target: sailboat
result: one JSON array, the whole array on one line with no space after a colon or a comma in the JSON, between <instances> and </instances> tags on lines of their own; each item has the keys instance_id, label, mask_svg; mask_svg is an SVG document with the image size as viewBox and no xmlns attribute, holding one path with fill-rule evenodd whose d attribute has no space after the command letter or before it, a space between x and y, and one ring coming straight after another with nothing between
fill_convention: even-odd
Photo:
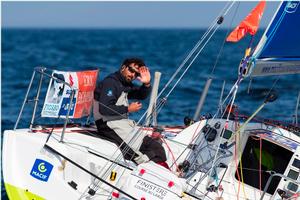
<instances>
[{"instance_id":1,"label":"sailboat","mask_svg":"<svg viewBox=\"0 0 300 200\"><path fill-rule=\"evenodd\" d=\"M137 199L141 200L218 199L297 199L300 194L300 148L299 125L288 126L270 121L253 122L254 117L269 103L276 99L276 95L270 92L260 106L248 117L244 119L238 117L234 111L234 102L239 84L247 77L253 78L266 75L300 73L299 47L300 41L299 36L300 2L286 1L280 4L273 18L254 51L248 51L239 68L239 76L226 98L222 101L222 105L228 105L224 112L221 108L214 116L189 121L185 127L167 128L160 131L167 156L168 169L151 161L139 165L123 158L123 154L115 144L97 136L96 126L88 122L84 125L69 122L73 119L89 116L92 102L92 92L95 86L98 70L92 70L77 72L48 71L45 67L35 67L18 119L13 130L4 130L2 160L4 184L9 198L14 199ZM230 2L225 8L222 16L218 17L180 66L179 69L184 69L179 79L183 76L208 41L221 24L227 12L234 2ZM44 125L37 122L35 116L41 89L45 78L50 79L42 111L42 117L55 117L65 120L62 125L52 124ZM17 129L24 109L28 102L34 80L38 82L34 100L34 104L29 128ZM156 112L158 113L177 83L167 92L170 80L157 96ZM130 141L135 142L140 135L151 134L158 131L155 127L146 127L139 121L135 136ZM171 80L179 73L178 69ZM154 115L147 115L148 120Z\"/></svg>"}]
</instances>

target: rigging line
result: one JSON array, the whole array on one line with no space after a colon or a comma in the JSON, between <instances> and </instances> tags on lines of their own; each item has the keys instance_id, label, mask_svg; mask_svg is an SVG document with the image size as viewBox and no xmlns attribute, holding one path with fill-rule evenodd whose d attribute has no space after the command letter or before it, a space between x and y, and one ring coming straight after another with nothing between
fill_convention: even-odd
<instances>
[{"instance_id":1,"label":"rigging line","mask_svg":"<svg viewBox=\"0 0 300 200\"><path fill-rule=\"evenodd\" d=\"M123 157L123 153L119 153L121 154L117 155L117 158L108 160L107 161L105 165L102 169L97 175L103 173L105 173L101 176L105 178L104 179L108 178L109 174L109 172L115 168ZM92 183L87 187L86 192L89 188L93 188L94 190L98 190L103 182L102 183L99 179L96 183L96 181L95 179L95 183ZM121 150L121 152L128 152L129 148L130 148L128 144L128 150ZM111 158L114 156L117 151L118 153L118 148L114 153L112 157ZM134 155L135 154L133 154L130 160L132 160ZM120 146L124 143L126 142L124 140ZM106 166L108 168L105 170ZM127 166L129 167L128 163ZM91 187L89 186L94 185ZM123 148L126 149L126 148L127 147ZM111 161L111 163L108 162ZM126 164L126 161L125 162Z\"/></svg>"},{"instance_id":2,"label":"rigging line","mask_svg":"<svg viewBox=\"0 0 300 200\"><path fill-rule=\"evenodd\" d=\"M237 145L237 141L236 143L236 145L234 147L234 157L235 169L237 169L237 174L236 172L238 179L238 186L237 199L239 199L240 187L241 178L240 176L238 164L238 158ZM236 142L237 140L237 136L236 133L234 137L235 139Z\"/></svg>"},{"instance_id":3,"label":"rigging line","mask_svg":"<svg viewBox=\"0 0 300 200\"><path fill-rule=\"evenodd\" d=\"M186 145L185 149L183 151L177 158L175 161L179 160L177 159L180 158L183 153L188 149L189 145ZM195 140L197 140L195 139L199 137L193 137L189 144L193 144L191 143ZM200 124L200 123L199 123L196 129L196 132L198 128ZM200 129L197 135L199 135L199 133L200 133L202 129ZM225 112L223 112L222 117L224 116ZM215 119L216 115L215 116L211 119ZM207 119L206 124L208 124L208 120ZM230 100L231 102L232 98L232 96ZM171 168L173 165L172 163Z\"/></svg>"},{"instance_id":4,"label":"rigging line","mask_svg":"<svg viewBox=\"0 0 300 200\"><path fill-rule=\"evenodd\" d=\"M142 127L140 127L136 132L131 140L129 141L127 146L122 150L120 151L124 152L120 154L119 154L115 160L115 162L119 162L119 160L121 160L123 158L123 153L128 153L127 152L131 149L130 144L132 144L132 142L136 142L136 140L140 137L145 135L140 134L138 134L142 132ZM107 178L109 176L109 172L114 169L117 165L118 164L112 163L111 163L107 170L104 171L103 177ZM99 188L101 186L97 185L99 184L99 181L101 185L101 182L99 180L98 182L95 186L95 188ZM132 160L135 155L135 154L133 154L130 160ZM136 154L136 151L133 148L132 151L133 149ZM103 167L103 170L100 172L102 173L104 169ZM109 165L108 161L107 164L108 165ZM124 141L123 141L124 143L126 142ZM148 129L147 131L149 131Z\"/></svg>"},{"instance_id":5,"label":"rigging line","mask_svg":"<svg viewBox=\"0 0 300 200\"><path fill-rule=\"evenodd\" d=\"M186 68L179 78L175 83L169 92L167 93L166 98L170 95L177 85L181 80L186 73L187 71L193 63L198 56L202 51L207 44L210 40L218 28L219 26L214 30L214 32L212 34L201 48L197 53L190 63Z\"/></svg>"},{"instance_id":6,"label":"rigging line","mask_svg":"<svg viewBox=\"0 0 300 200\"><path fill-rule=\"evenodd\" d=\"M231 88L228 94L225 98L221 103L222 107L226 102L227 100L231 95L235 88L238 83L238 82L237 80Z\"/></svg>"},{"instance_id":7,"label":"rigging line","mask_svg":"<svg viewBox=\"0 0 300 200\"><path fill-rule=\"evenodd\" d=\"M227 116L226 123L228 122L229 116L234 102L236 97L236 92L237 94L238 87L242 79L242 77L240 81L239 82L240 77L238 80L238 84L235 86L235 90L232 101L230 105L230 109ZM246 195L244 185L243 174L242 167L241 156L239 156L239 159L241 168L240 172L241 171L242 188L243 190L244 196L246 199ZM238 130L235 134L235 139L236 139L236 135L239 139L239 143L240 141L240 130ZM236 140L236 145L240 148L240 145ZM240 151L238 152L241 152L241 149L238 150ZM221 135L223 134L222 132ZM220 139L219 142L220 144Z\"/></svg>"},{"instance_id":8,"label":"rigging line","mask_svg":"<svg viewBox=\"0 0 300 200\"><path fill-rule=\"evenodd\" d=\"M213 73L214 74L215 69L220 57L222 52L223 52L223 49L225 45L226 39L231 29L233 22L234 18L235 19L237 13L238 7L239 9L240 2L238 2L238 3L232 18L228 29L222 44L220 50L218 54L214 65L211 71L210 75L211 77Z\"/></svg>"},{"instance_id":9,"label":"rigging line","mask_svg":"<svg viewBox=\"0 0 300 200\"><path fill-rule=\"evenodd\" d=\"M124 191L111 184L105 180L100 177L99 177L82 166L69 158L66 156L62 154L46 144L44 147L57 154L67 160L74 165L85 172L89 174L100 181L101 181L107 185L118 191L123 194L132 199L137 199L133 197Z\"/></svg>"},{"instance_id":10,"label":"rigging line","mask_svg":"<svg viewBox=\"0 0 300 200\"><path fill-rule=\"evenodd\" d=\"M262 166L261 167L262 163L262 139L260 136L259 140L260 144L260 148L259 163L259 188L262 195L262 170L261 172Z\"/></svg>"},{"instance_id":11,"label":"rigging line","mask_svg":"<svg viewBox=\"0 0 300 200\"><path fill-rule=\"evenodd\" d=\"M225 6L223 8L219 13L215 19L213 20L213 24L212 22L208 29L209 30L213 28L213 26L215 26L218 21L218 20L222 15L226 15L227 13L226 11L235 3L233 2L232 1L230 7L229 4L231 2L227 2ZM201 40L204 36L204 35L201 37Z\"/></svg>"},{"instance_id":12,"label":"rigging line","mask_svg":"<svg viewBox=\"0 0 300 200\"><path fill-rule=\"evenodd\" d=\"M135 142L136 142L137 138L138 140L140 136L141 137L147 135L147 133L143 135L144 134L140 134L143 130L141 126L136 132L130 141L128 142L128 146L124 148L125 149L121 152L126 152L124 153L128 152L130 145L131 144ZM163 103L160 103L159 106L163 105L164 101ZM149 118L151 116L150 114ZM144 123L143 126L145 125ZM146 130L149 131L151 130ZM119 159L118 157L117 159Z\"/></svg>"},{"instance_id":13,"label":"rigging line","mask_svg":"<svg viewBox=\"0 0 300 200\"><path fill-rule=\"evenodd\" d=\"M112 111L118 115L124 118L125 116L111 108L100 102L98 103L100 104L108 109ZM121 145L126 142L124 141L121 143ZM115 151L115 152L116 153L118 150ZM133 130L132 133L134 130L133 128ZM140 127L139 129L141 129Z\"/></svg>"},{"instance_id":14,"label":"rigging line","mask_svg":"<svg viewBox=\"0 0 300 200\"><path fill-rule=\"evenodd\" d=\"M107 106L104 104L98 101L99 105L100 104L111 111L118 115L122 117L126 117L124 115L113 109L108 106Z\"/></svg>"},{"instance_id":15,"label":"rigging line","mask_svg":"<svg viewBox=\"0 0 300 200\"><path fill-rule=\"evenodd\" d=\"M213 21L213 22L208 29L197 43L193 48L188 55L180 65L174 73L167 83L163 88L161 92L159 93L157 98L159 98L161 95L166 89L177 75L179 72L184 66L190 57L194 54L197 49L202 43L204 40L214 27L218 25L217 22L217 20L222 13L227 10L232 6L234 2L231 2L231 4L229 8L227 8L229 3L228 2L219 14Z\"/></svg>"},{"instance_id":16,"label":"rigging line","mask_svg":"<svg viewBox=\"0 0 300 200\"><path fill-rule=\"evenodd\" d=\"M160 93L159 93L157 98L159 98L171 83L175 78L177 75L181 70L196 51L206 38L207 34L205 37L205 38L201 39L195 46L190 53L181 64L174 74L172 76L167 83L163 88ZM209 34L214 27L208 32Z\"/></svg>"},{"instance_id":17,"label":"rigging line","mask_svg":"<svg viewBox=\"0 0 300 200\"><path fill-rule=\"evenodd\" d=\"M159 98L171 83L175 78L177 75L185 65L187 62L192 56L203 42L206 38L207 36L213 29L217 24L215 23L214 25L207 30L201 38L196 44L184 60L177 69L169 80L160 92L157 97L158 98Z\"/></svg>"},{"instance_id":18,"label":"rigging line","mask_svg":"<svg viewBox=\"0 0 300 200\"><path fill-rule=\"evenodd\" d=\"M282 13L279 19L276 23L274 27L274 28L269 35L269 37L262 49L261 52L265 49L266 49L266 48L270 43L274 36L277 30L281 24L281 23L284 18L286 14L286 12L282 12Z\"/></svg>"},{"instance_id":19,"label":"rigging line","mask_svg":"<svg viewBox=\"0 0 300 200\"><path fill-rule=\"evenodd\" d=\"M224 127L225 125L225 130L223 127L221 134L220 135L220 136L217 147L217 151L216 152L212 163L212 167L214 166L217 159L217 156L220 149L221 139L224 133L227 128L230 114L233 104L235 100L238 88L238 84L235 88L233 95L233 97L230 105L230 109L227 115L226 121ZM209 174L209 177L211 177L213 172L212 170ZM207 186L211 183L210 182L208 177Z\"/></svg>"},{"instance_id":20,"label":"rigging line","mask_svg":"<svg viewBox=\"0 0 300 200\"><path fill-rule=\"evenodd\" d=\"M219 103L221 104L219 105L217 110L212 119L215 119L219 113L220 111L221 117L222 119L225 114L226 112L226 108L223 112L221 109L226 102L229 97L230 96L231 96L229 100L229 102L231 102L233 97L234 96L229 95L232 93L233 89L237 82L236 82L232 88L231 89L229 93L223 101L224 102Z\"/></svg>"},{"instance_id":21,"label":"rigging line","mask_svg":"<svg viewBox=\"0 0 300 200\"><path fill-rule=\"evenodd\" d=\"M193 63L195 59L203 49L207 43L211 38L216 31L218 27L219 26L217 26L210 37L209 38L208 40L196 55L196 56L192 61ZM186 72L189 67L190 67L192 63L191 63L185 71L183 75L182 75L180 79L181 79ZM162 94L163 90L165 90L166 86L168 86L167 84L162 91L160 93L157 98ZM143 116L141 118L138 123L139 124L140 122L144 117L146 113L146 111ZM233 3L231 3L231 5L227 10L227 11L232 7ZM173 87L171 91L168 95L172 92L175 87ZM177 81L175 86L177 85L179 81ZM201 40L198 46L202 43ZM134 136L130 141L135 138ZM190 55L191 57L194 52ZM171 82L172 80L170 81L170 79L168 83ZM188 57L189 58L185 60L187 60L190 58ZM135 136L138 135L137 133ZM120 154L118 157L121 156ZM178 70L177 74L179 72ZM116 161L118 159L117 157ZM203 37L203 39L202 42L204 39ZM184 65L181 67L182 68Z\"/></svg>"},{"instance_id":22,"label":"rigging line","mask_svg":"<svg viewBox=\"0 0 300 200\"><path fill-rule=\"evenodd\" d=\"M237 199L239 199L240 189L240 185L241 179L238 169L238 163L237 150L237 146L238 145L234 145L234 157L235 171L237 171L238 184ZM235 120L234 118L235 122L234 131L237 131L239 126L238 117L239 116L238 113L238 109L236 109L236 113L234 113L235 115ZM237 141L236 138L236 133L234 137L235 141ZM234 143L236 144L236 142Z\"/></svg>"},{"instance_id":23,"label":"rigging line","mask_svg":"<svg viewBox=\"0 0 300 200\"><path fill-rule=\"evenodd\" d=\"M121 153L118 156L117 154L117 158L113 159L114 155L117 153L119 149L117 149L113 154L113 155L112 155L110 160L114 161L110 163L109 162L108 160L102 169L97 175L101 174L99 173L105 173L101 176L107 178L109 175L109 171L113 170L117 165L118 161L119 163L122 158L123 158L123 154ZM93 186L94 186L93 189L95 190L100 187L101 184L102 182L98 180L98 182L94 183ZM121 149L121 152L125 152L125 153L128 152L129 148L130 148L128 144L128 148L126 150L126 146L123 151ZM126 142L124 141L123 141L120 146L124 143ZM105 169L107 166L108 168L105 171ZM133 158L132 156L131 160ZM129 165L128 166L129 168ZM99 184L100 182L100 185Z\"/></svg>"},{"instance_id":24,"label":"rigging line","mask_svg":"<svg viewBox=\"0 0 300 200\"><path fill-rule=\"evenodd\" d=\"M161 104L157 106L156 111L157 115L158 115L167 101L165 100L163 100Z\"/></svg>"},{"instance_id":25,"label":"rigging line","mask_svg":"<svg viewBox=\"0 0 300 200\"><path fill-rule=\"evenodd\" d=\"M51 137L56 125L57 125L58 120L60 119L60 114L56 119L56 121L52 127L52 128L44 144L46 144L50 138Z\"/></svg>"},{"instance_id":26,"label":"rigging line","mask_svg":"<svg viewBox=\"0 0 300 200\"><path fill-rule=\"evenodd\" d=\"M175 79L174 78L177 74L178 72L178 70L177 70L172 77L168 82L157 96L156 101L159 98L169 85L172 81L171 79ZM226 8L222 9L225 10L225 14L224 15L228 14L227 13L231 8L235 2L231 2L231 3L229 7L225 9ZM140 124L144 117L145 117L146 113L146 111L137 123L138 124ZM182 68L183 67L185 63L182 63L180 67ZM214 26L218 25L215 22ZM227 4L226 5L227 7ZM175 74L176 72L176 75Z\"/></svg>"},{"instance_id":27,"label":"rigging line","mask_svg":"<svg viewBox=\"0 0 300 200\"><path fill-rule=\"evenodd\" d=\"M277 81L281 78L277 77L277 79L273 82L272 86L268 92L265 96L265 98L270 95L270 94L274 88L277 83Z\"/></svg>"},{"instance_id":28,"label":"rigging line","mask_svg":"<svg viewBox=\"0 0 300 200\"><path fill-rule=\"evenodd\" d=\"M239 156L240 169L242 184L242 188L245 199L247 199L246 196L244 184L243 168L242 163L242 154L240 155ZM241 154L241 145L239 144L238 149L239 147L239 151ZM239 142L241 141L240 134L241 136L240 132L238 135L239 139Z\"/></svg>"},{"instance_id":29,"label":"rigging line","mask_svg":"<svg viewBox=\"0 0 300 200\"><path fill-rule=\"evenodd\" d=\"M130 170L134 170L127 165L126 167L126 165L122 163L118 163L113 160L110 159L102 155L100 155L101 153L96 150L89 147L89 146L76 143L72 142L66 142L68 141L64 142L65 145L70 147L72 148L76 148L73 146L77 146L85 149L87 151L85 151L78 149L76 150L78 150L85 153L89 153L106 160L111 162L115 162L118 165Z\"/></svg>"},{"instance_id":30,"label":"rigging line","mask_svg":"<svg viewBox=\"0 0 300 200\"><path fill-rule=\"evenodd\" d=\"M211 197L207 196L207 193L205 193L202 191L196 188L195 189L195 190L203 195L205 196L203 197L206 197L211 200L213 200ZM193 193L192 194L189 192L184 192L187 194L193 197L194 198L198 199L199 200L204 200L202 198L200 199L201 198L194 196L197 194ZM195 187L193 185L187 182L187 185L191 187L191 188Z\"/></svg>"},{"instance_id":31,"label":"rigging line","mask_svg":"<svg viewBox=\"0 0 300 200\"><path fill-rule=\"evenodd\" d=\"M238 133L239 139L240 142L240 134L241 136L240 132L243 131L244 131L245 125L248 124L251 119L263 108L266 103L265 101L250 117L238 130L236 133L237 135ZM239 161L240 160L241 172L243 191L244 189L244 182L243 177L242 162L242 156L241 154ZM241 146L239 146L240 150L241 153ZM246 199L246 194L245 197ZM244 193L245 195L245 192Z\"/></svg>"},{"instance_id":32,"label":"rigging line","mask_svg":"<svg viewBox=\"0 0 300 200\"><path fill-rule=\"evenodd\" d=\"M172 150L164 138L162 137L161 139L166 146L171 155L174 165L175 163L176 171L178 168L178 166L176 162L175 157L172 151Z\"/></svg>"},{"instance_id":33,"label":"rigging line","mask_svg":"<svg viewBox=\"0 0 300 200\"><path fill-rule=\"evenodd\" d=\"M175 77L183 67L187 61L192 55L195 51L200 45L205 38L202 37L201 39L195 46L191 51L190 53L183 62L180 66L172 76L167 83L163 88L159 94L158 95L156 99L158 99L170 84L173 80ZM231 2L230 6L228 7L226 3L226 6L222 9L225 10L225 14L224 14L225 16L230 9L234 3L235 2ZM208 32L203 35L206 37L214 27L214 26L219 25L215 22L217 21L216 19L214 23L211 27L213 27L209 29L211 30L206 31ZM138 122L138 124L140 123L143 118L145 114L144 114ZM219 17L215 18L217 19ZM226 8L227 7L229 8Z\"/></svg>"},{"instance_id":34,"label":"rigging line","mask_svg":"<svg viewBox=\"0 0 300 200\"><path fill-rule=\"evenodd\" d=\"M192 139L188 145L186 145L186 146L182 152L181 152L179 156L178 155L175 161L177 161L184 153L190 146L190 144L191 144L199 138L197 137L196 137ZM206 120L205 124L199 131L199 133L200 133L205 125L208 124L208 121L210 120ZM193 151L189 152L187 156L186 157L186 158L190 156L190 154L191 156L193 152L191 152ZM199 123L197 128L195 129L197 130L201 123L199 122L197 123ZM172 165L170 166L171 168L174 164L173 162ZM201 146L202 146L202 143L198 144ZM203 143L206 141L202 141ZM197 135L200 136L199 134Z\"/></svg>"},{"instance_id":35,"label":"rigging line","mask_svg":"<svg viewBox=\"0 0 300 200\"><path fill-rule=\"evenodd\" d=\"M118 115L124 117L124 115L122 115L122 114L107 106L100 102L98 103L112 111ZM113 165L114 162L112 162L111 166L107 167L109 168L107 169L105 175L107 172L107 177L108 175L109 170L111 170L114 166L115 168L116 164ZM121 154L119 154L115 160L114 158L115 163L116 162L120 161L122 159L123 155ZM128 148L123 148L125 149L121 152L126 153L129 151L129 146ZM116 149L116 150L111 157L113 157L118 151L118 149ZM107 160L105 167L103 169L108 165L109 165L109 163ZM125 143L125 141L123 141L119 147ZM99 174L102 173L103 170L101 170ZM142 134L137 134L140 135ZM113 159L110 159L112 160L113 160Z\"/></svg>"},{"instance_id":36,"label":"rigging line","mask_svg":"<svg viewBox=\"0 0 300 200\"><path fill-rule=\"evenodd\" d=\"M108 109L112 111L118 115L123 117L125 116L111 108L100 102L98 103L100 104ZM117 157L114 161L118 162L122 156L118 155L120 156L117 156ZM112 157L117 153L119 149L116 149L112 156L110 157ZM125 141L123 141L119 147L125 143ZM109 163L107 161L107 164L105 166ZM99 172L102 173L102 172L103 171Z\"/></svg>"},{"instance_id":37,"label":"rigging line","mask_svg":"<svg viewBox=\"0 0 300 200\"><path fill-rule=\"evenodd\" d=\"M136 141L141 134L138 134L141 132L142 128L142 126L134 135L130 141L129 140L128 144L132 144L132 142ZM167 100L165 100L160 102L163 102L158 105L160 108L159 112L161 110L162 106L165 102ZM139 124L141 120L145 117L146 112L145 112L137 124ZM126 149L125 147L124 150L128 151L127 147ZM144 124L145 126L145 121ZM159 113L158 111L157 113ZM129 146L128 147L129 149Z\"/></svg>"}]
</instances>

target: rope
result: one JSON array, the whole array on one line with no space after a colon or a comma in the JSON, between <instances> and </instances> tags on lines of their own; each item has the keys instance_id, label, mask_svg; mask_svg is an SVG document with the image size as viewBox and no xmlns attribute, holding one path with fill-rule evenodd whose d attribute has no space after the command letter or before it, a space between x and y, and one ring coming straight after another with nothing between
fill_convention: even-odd
<instances>
[{"instance_id":1,"label":"rope","mask_svg":"<svg viewBox=\"0 0 300 200\"><path fill-rule=\"evenodd\" d=\"M166 89L174 79L180 71L184 66L186 63L196 51L201 44L202 44L204 40L214 28L216 25L217 27L217 20L220 15L221 17L223 12L224 13L223 15L225 16L229 10L230 10L234 3L235 2L231 2L229 6L229 2L228 2L219 14L213 21L213 22L208 29L197 43L189 53L188 55L180 65L172 76L167 83L163 88L159 94L158 93L157 99L161 96Z\"/></svg>"},{"instance_id":2,"label":"rope","mask_svg":"<svg viewBox=\"0 0 300 200\"><path fill-rule=\"evenodd\" d=\"M260 144L260 151L259 166L259 188L262 195L262 172L261 174L262 167L261 169L262 165L262 139L261 137L259 138Z\"/></svg>"},{"instance_id":3,"label":"rope","mask_svg":"<svg viewBox=\"0 0 300 200\"><path fill-rule=\"evenodd\" d=\"M282 12L282 13L279 19L276 23L274 27L274 28L269 35L269 37L267 41L263 47L260 52L262 52L265 48L266 50L266 48L269 44L273 38L282 21L285 16L286 12ZM282 1L281 5L283 3Z\"/></svg>"},{"instance_id":4,"label":"rope","mask_svg":"<svg viewBox=\"0 0 300 200\"><path fill-rule=\"evenodd\" d=\"M235 152L234 156L235 164L236 169L238 169L238 165L237 152L237 144L236 142L235 148ZM238 182L238 188L237 199L239 199L240 188L240 184L241 180L240 174L237 170ZM237 135L235 135L235 141L238 141L236 139Z\"/></svg>"},{"instance_id":5,"label":"rope","mask_svg":"<svg viewBox=\"0 0 300 200\"><path fill-rule=\"evenodd\" d=\"M217 157L220 147L221 141L222 135L223 137L224 132L228 125L229 118L233 103L234 103L236 97L238 86L237 84L234 90L233 97L231 102L229 111L227 115L225 125L225 129L223 129L222 128L222 132L221 132L217 147L217 151L216 152L212 163L212 167L214 166L217 159ZM211 170L210 174L209 172L209 177L211 177L213 171ZM207 185L207 187L210 183L208 178Z\"/></svg>"},{"instance_id":6,"label":"rope","mask_svg":"<svg viewBox=\"0 0 300 200\"><path fill-rule=\"evenodd\" d=\"M159 94L157 98L161 97L160 96L164 91L167 87L172 81L178 73L183 67L184 65L188 60L194 53L207 36L212 29L213 31L213 29L216 24L215 22L213 27L212 25L212 28L208 30L206 34L205 34L193 49L188 56L177 70L172 77L168 82L163 89ZM169 92L164 99L168 99L167 98L171 93L182 78L189 68L196 58L200 53L211 38L216 31L217 29L216 27L215 29L211 35L208 39L200 49L196 55L194 57L190 63L180 77L176 82L172 88ZM234 2L231 2L230 7L227 8L226 13L228 12L228 11L232 6ZM141 118L138 123L139 124L144 117L146 113L146 111L143 116ZM137 139L133 137L131 141L129 142L130 144L132 140L136 140ZM161 106L165 103L162 103L158 106ZM140 134L135 134L135 136L138 135ZM160 107L159 109L161 109ZM157 113L159 113L158 111Z\"/></svg>"},{"instance_id":7,"label":"rope","mask_svg":"<svg viewBox=\"0 0 300 200\"><path fill-rule=\"evenodd\" d=\"M213 74L214 74L215 69L220 57L226 42L226 38L229 33L231 29L229 27L228 29L226 35L226 36L223 41L220 49L215 62L210 74L211 77L212 75ZM237 6L234 13L229 26L230 27L232 27L233 21L235 18L237 13L238 7L239 9L240 2L238 2Z\"/></svg>"},{"instance_id":8,"label":"rope","mask_svg":"<svg viewBox=\"0 0 300 200\"><path fill-rule=\"evenodd\" d=\"M235 150L234 154L234 158L235 164L236 169L238 169L238 165L237 152L237 145L235 145L234 152ZM238 183L238 188L237 199L239 199L240 187L241 178L239 172L237 171ZM236 108L235 111L236 109L235 118L235 131L237 130L238 126L238 112ZM235 141L237 141L236 138L236 134L235 137Z\"/></svg>"},{"instance_id":9,"label":"rope","mask_svg":"<svg viewBox=\"0 0 300 200\"><path fill-rule=\"evenodd\" d=\"M176 169L179 169L177 164L176 161L175 157L171 149L164 138L162 136L161 138L163 142L166 146L171 155L173 162L175 165Z\"/></svg>"},{"instance_id":10,"label":"rope","mask_svg":"<svg viewBox=\"0 0 300 200\"><path fill-rule=\"evenodd\" d=\"M169 96L179 82L180 81L196 58L200 53L206 45L216 31L219 26L215 21L208 30L202 37L200 40L191 51L189 54L180 66L176 71L168 82L164 87L157 97L157 99L159 98L176 76L179 72L200 46L205 40L207 36L208 37L207 41L204 44L198 51L190 63L186 68L180 77L173 86L172 88L166 96L165 99ZM131 144L136 141L141 134L139 134L141 130L139 129L136 133L128 143L128 148L124 148L124 151L126 154L129 149L130 144ZM222 10L225 10L225 15L228 12L234 3L235 2L231 2L229 6L224 6L226 7ZM114 168L115 164L111 163L109 167L105 172L105 176L111 168ZM137 124L140 124L141 120L144 118L147 113L145 112L138 122ZM118 155L116 159L115 160L117 161L121 159L123 155ZM159 104L159 109L162 109L160 108L164 103ZM211 35L209 36L208 36L211 31L212 31ZM113 155L117 152L116 150ZM107 166L108 162L105 166ZM99 173L102 173L102 169L101 172ZM98 185L98 184L99 183L95 184Z\"/></svg>"},{"instance_id":11,"label":"rope","mask_svg":"<svg viewBox=\"0 0 300 200\"><path fill-rule=\"evenodd\" d=\"M157 99L161 98L160 97L164 92L170 84L175 78L179 72L184 66L191 57L193 55L209 34L214 28L216 29L220 26L219 25L217 22L217 21L218 16L213 22L209 29L206 32L201 38L200 40L190 52L189 54L169 80L165 86L163 88L159 94L158 93ZM235 2L228 2L225 7L224 7L220 13L224 13L223 15L224 17L231 8ZM138 122L139 125L140 123L145 116L146 114L146 112L145 112ZM175 87L173 87L172 90L167 96L168 97ZM204 44L204 45L199 51L204 48L206 44ZM196 56L196 57L198 56L200 52L198 52ZM209 38L210 38L213 36L211 35ZM166 96L165 99L166 100L167 100ZM213 33L216 31L217 30L215 30ZM175 84L178 84L178 80L177 83ZM191 65L193 63L189 64ZM182 77L181 75L181 77L180 80ZM190 61L192 62L194 61ZM157 113L158 115L158 112Z\"/></svg>"}]
</instances>

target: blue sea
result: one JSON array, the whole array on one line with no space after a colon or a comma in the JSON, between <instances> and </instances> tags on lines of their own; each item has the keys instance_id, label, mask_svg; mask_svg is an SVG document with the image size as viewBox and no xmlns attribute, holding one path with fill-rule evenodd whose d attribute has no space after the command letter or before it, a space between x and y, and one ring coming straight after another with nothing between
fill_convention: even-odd
<instances>
[{"instance_id":1,"label":"blue sea","mask_svg":"<svg viewBox=\"0 0 300 200\"><path fill-rule=\"evenodd\" d=\"M75 29L2 29L2 55L1 59L2 69L1 98L2 96L1 131L12 129L19 113L34 67L41 66L52 69L71 71L82 70L95 67L100 69L99 81L107 75L119 69L122 62L125 58L132 57L142 58L150 69L153 76L155 71L162 72L160 88L164 86L205 31L197 29ZM201 115L213 114L217 111L222 85L225 79L225 96L237 78L237 68L250 40L249 36L237 43L225 43L224 48L220 51L228 30L223 29L217 32L173 91L168 97L166 104L158 115L158 125L183 125L183 120L185 116L193 117L199 99L205 83L208 77L214 77ZM235 103L238 107L239 113L249 116L259 106L263 103L265 96L271 88L279 95L277 100L265 106L265 108L257 115L264 118L270 118L287 122L292 122L295 111L297 96L300 89L299 74L280 77L253 78L249 94L247 90L249 85L249 79L245 79L240 86ZM25 111L18 127L28 127L31 117L32 103L28 111ZM147 102L144 102L142 111L131 116L136 120L140 118L147 107ZM7 199L2 183L2 199ZM257 34L254 41L258 42L262 31ZM45 97L41 97L38 113ZM43 87L42 94L43 96L47 88ZM215 62L220 52L220 56L217 63ZM216 66L212 75L211 73L214 65Z\"/></svg>"}]
</instances>

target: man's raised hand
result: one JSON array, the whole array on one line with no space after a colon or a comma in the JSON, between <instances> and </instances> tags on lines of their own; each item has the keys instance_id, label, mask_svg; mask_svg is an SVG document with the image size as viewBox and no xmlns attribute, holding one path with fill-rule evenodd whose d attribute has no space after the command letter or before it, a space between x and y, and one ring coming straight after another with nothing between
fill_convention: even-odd
<instances>
[{"instance_id":1,"label":"man's raised hand","mask_svg":"<svg viewBox=\"0 0 300 200\"><path fill-rule=\"evenodd\" d=\"M150 86L151 77L150 72L148 68L149 67L143 66L139 68L140 77L139 75L137 78L138 80L147 86L148 85Z\"/></svg>"}]
</instances>

